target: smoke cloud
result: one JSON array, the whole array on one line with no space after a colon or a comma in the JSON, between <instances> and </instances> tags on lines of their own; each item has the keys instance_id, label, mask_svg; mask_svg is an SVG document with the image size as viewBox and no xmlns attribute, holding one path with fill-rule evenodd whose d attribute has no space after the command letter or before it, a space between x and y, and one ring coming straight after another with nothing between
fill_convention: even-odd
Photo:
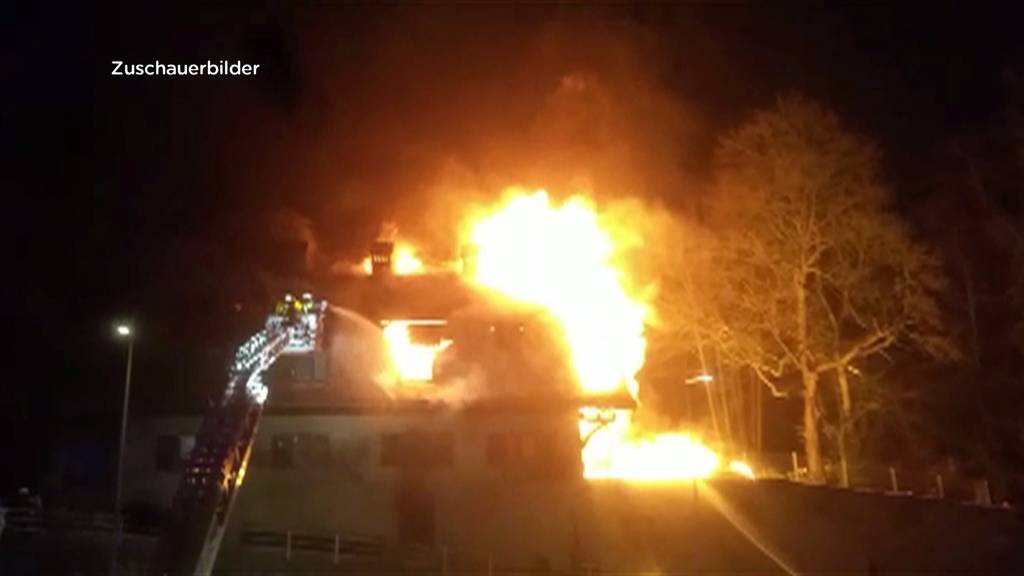
<instances>
[{"instance_id":1,"label":"smoke cloud","mask_svg":"<svg viewBox=\"0 0 1024 576\"><path fill-rule=\"evenodd\" d=\"M431 11L396 11L370 19L364 30L338 43L338 21L298 21L305 34L295 40L297 77L301 79L301 96L295 105L276 110L258 130L276 143L249 158L252 186L296 190L278 210L307 219L299 229L309 245L329 256L320 265L327 269L339 259L355 263L386 221L396 222L402 235L422 247L428 258L449 258L457 252L457 226L472 205L492 201L510 185L547 189L557 197L582 192L601 200L623 196L667 199L670 204L684 204L695 185L687 168L700 128L684 104L664 83L671 73L657 35L638 24L581 13L562 19L541 18L510 8L437 16ZM267 117L266 101L249 102Z\"/></svg>"}]
</instances>

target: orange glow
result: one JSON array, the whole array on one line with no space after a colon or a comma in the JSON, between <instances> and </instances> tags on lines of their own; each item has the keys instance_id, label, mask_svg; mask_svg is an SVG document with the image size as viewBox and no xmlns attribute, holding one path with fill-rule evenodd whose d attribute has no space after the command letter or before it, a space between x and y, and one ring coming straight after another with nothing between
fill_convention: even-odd
<instances>
[{"instance_id":1,"label":"orange glow","mask_svg":"<svg viewBox=\"0 0 1024 576\"><path fill-rule=\"evenodd\" d=\"M468 237L475 250L474 281L511 299L539 306L553 315L564 331L580 386L588 393L610 393L625 387L635 391L634 376L644 363L645 341L643 334L646 305L626 291L620 270L611 263L617 248L616 239L603 228L593 207L583 197L574 197L560 206L552 205L545 191L529 194L517 194L497 211L470 224Z\"/></svg>"},{"instance_id":2,"label":"orange glow","mask_svg":"<svg viewBox=\"0 0 1024 576\"><path fill-rule=\"evenodd\" d=\"M412 322L403 320L388 321L383 327L383 335L388 347L392 361L401 381L419 381L424 382L433 380L434 361L437 355L451 344L450 340L445 339L434 345L413 343L409 328Z\"/></svg>"},{"instance_id":3,"label":"orange glow","mask_svg":"<svg viewBox=\"0 0 1024 576\"><path fill-rule=\"evenodd\" d=\"M512 300L541 307L558 321L567 343L578 382L584 392L594 394L611 393L625 388L637 399L639 386L635 377L645 361L644 323L649 311L643 299L628 291L624 273L615 262L625 247L626 239L617 236L586 198L576 196L560 205L553 204L545 191L514 191L510 199L495 211L468 223L467 237L475 255L471 279L477 284ZM645 436L637 432L628 410L603 410L588 407L582 411L578 429L585 444L581 453L586 479L616 478L640 481L666 481L709 477L719 466L718 456L693 436L679 432Z\"/></svg>"},{"instance_id":4,"label":"orange glow","mask_svg":"<svg viewBox=\"0 0 1024 576\"><path fill-rule=\"evenodd\" d=\"M734 473L742 476L751 480L755 480L755 474L751 466L745 462L737 460L732 460L729 465L729 470Z\"/></svg>"},{"instance_id":5,"label":"orange glow","mask_svg":"<svg viewBox=\"0 0 1024 576\"><path fill-rule=\"evenodd\" d=\"M396 244L392 259L392 268L394 273L398 275L409 275L419 273L423 271L423 263L416 255L415 250L408 244L401 243Z\"/></svg>"},{"instance_id":6,"label":"orange glow","mask_svg":"<svg viewBox=\"0 0 1024 576\"><path fill-rule=\"evenodd\" d=\"M424 265L422 261L416 254L416 250L410 244L403 242L399 242L395 244L391 260L391 271L397 275L409 275L422 273L424 270ZM359 266L362 272L368 275L373 274L373 266L371 257L367 256L361 261Z\"/></svg>"},{"instance_id":7,"label":"orange glow","mask_svg":"<svg viewBox=\"0 0 1024 576\"><path fill-rule=\"evenodd\" d=\"M633 430L630 410L608 410L598 418L594 409L583 409L579 423L581 437L586 441L581 454L584 465L584 477L591 479L617 478L638 481L671 481L708 478L719 468L719 458L714 452L688 433L665 433L648 436L638 436Z\"/></svg>"}]
</instances>

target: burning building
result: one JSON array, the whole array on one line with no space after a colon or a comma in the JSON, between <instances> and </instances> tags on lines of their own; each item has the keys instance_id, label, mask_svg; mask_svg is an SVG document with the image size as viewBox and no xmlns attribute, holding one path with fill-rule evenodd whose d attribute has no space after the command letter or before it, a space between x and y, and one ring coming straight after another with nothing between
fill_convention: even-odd
<instances>
[{"instance_id":1,"label":"burning building","mask_svg":"<svg viewBox=\"0 0 1024 576\"><path fill-rule=\"evenodd\" d=\"M389 263L386 257L374 260L375 274L353 278L334 301L347 303L325 310L321 339L315 346L278 356L263 380L268 391L241 488L231 504L215 566L233 570L257 570L278 565L434 567L442 554L452 563L570 566L573 532L572 509L562 505L578 497L583 475L577 422L581 398L570 394L566 370L554 371L554 357L541 360L527 351L552 342L546 326L509 312L484 312L464 283L454 275L403 275L379 270ZM126 496L133 505L171 511L175 504L175 488L190 460L202 419L199 415L136 421L130 430L126 474ZM532 510L547 510L548 522L537 528ZM622 407L632 405L628 396L606 400ZM542 371L548 376L542 386L535 381Z\"/></svg>"},{"instance_id":2,"label":"burning building","mask_svg":"<svg viewBox=\"0 0 1024 576\"><path fill-rule=\"evenodd\" d=\"M643 363L645 304L629 294L611 259L616 247L589 204L578 198L556 207L543 192L513 195L505 206L470 223L464 232L473 256L456 264L428 271L410 247L390 240L376 242L356 273L313 316L310 296L283 301L268 322L268 334L245 346L260 347L278 337L277 327L286 325L284 348L256 361L267 365L242 378L259 407L258 425L229 479L229 501L218 505L222 526L212 530L213 552L198 561L199 571L217 561L233 567L255 569L278 557L330 548L331 561L381 559L410 563L409 546L427 547L432 558L441 549L511 566L578 564L578 506L584 478L682 479L709 476L718 466L717 456L694 439L684 435L640 439L631 428L630 413L636 406L636 372ZM197 417L139 424L130 436L127 495L137 503L173 510L182 496L172 492L178 470L192 474L204 426ZM310 332L310 338L295 342L295 326ZM538 528L532 512L544 509L546 521Z\"/></svg>"},{"instance_id":3,"label":"burning building","mask_svg":"<svg viewBox=\"0 0 1024 576\"><path fill-rule=\"evenodd\" d=\"M209 415L135 421L129 434L125 498L166 512L166 527L154 557L173 572L441 570L607 569L723 569L795 574L793 556L812 567L815 557L800 554L829 546L828 541L788 539L785 518L795 518L825 535L834 521L819 518L789 498L794 489L767 482L749 483L750 466L725 462L695 435L682 432L646 434L637 430L633 416L640 403L636 375L644 361L648 306L616 261L622 242L587 200L577 197L559 205L541 192L512 194L503 206L470 219L462 233L470 257L433 268L406 245L383 240L325 302L287 299L236 360L226 398ZM848 550L833 550L826 568L861 566L865 556L898 563L868 539L848 533ZM848 518L856 505L829 501L834 513ZM966 557L934 559L934 566L962 565ZM730 471L732 477L714 485L697 481ZM219 445L226 429L233 440Z\"/></svg>"}]
</instances>

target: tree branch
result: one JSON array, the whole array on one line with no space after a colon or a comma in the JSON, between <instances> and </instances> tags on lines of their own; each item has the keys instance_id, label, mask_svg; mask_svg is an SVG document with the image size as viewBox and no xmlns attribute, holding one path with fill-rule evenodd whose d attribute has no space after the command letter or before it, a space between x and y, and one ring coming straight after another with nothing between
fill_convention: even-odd
<instances>
[{"instance_id":1,"label":"tree branch","mask_svg":"<svg viewBox=\"0 0 1024 576\"><path fill-rule=\"evenodd\" d=\"M855 358L866 357L884 350L894 342L896 337L897 331L894 329L884 330L878 329L878 330L853 346L836 359L817 366L815 370L820 373L844 367L852 362Z\"/></svg>"}]
</instances>

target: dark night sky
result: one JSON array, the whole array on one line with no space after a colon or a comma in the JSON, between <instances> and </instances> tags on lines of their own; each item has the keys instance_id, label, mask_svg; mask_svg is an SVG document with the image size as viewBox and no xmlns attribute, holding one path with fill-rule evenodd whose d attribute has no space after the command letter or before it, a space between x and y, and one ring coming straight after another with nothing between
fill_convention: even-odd
<instances>
[{"instance_id":1,"label":"dark night sky","mask_svg":"<svg viewBox=\"0 0 1024 576\"><path fill-rule=\"evenodd\" d=\"M109 337L110 319L129 314L140 324L137 382L140 407L174 407L201 397L211 384L191 375L206 358L220 358L231 340L254 327L257 317L232 314L232 303L265 306L276 277L317 276L335 259L355 256L373 238L382 219L391 219L426 243L438 242L452 198L483 196L512 181L570 183L570 168L593 161L596 180L624 190L682 206L699 186L715 136L781 92L797 90L831 105L854 129L879 141L898 195L916 195L921 168L938 142L1000 120L1005 98L1004 70L1024 60L1015 17L997 10L966 12L964 8L873 3L864 6L755 8L738 5L588 9L578 8L328 7L300 11L272 5L251 11L215 6L190 10L7 8L3 41L6 240L8 269L3 292L9 378L3 386L4 444L27 460L37 460L40 443L103 421L116 422L124 350ZM136 78L109 76L111 60L194 63L230 58L262 64L256 78ZM596 102L579 102L558 92L569 73L595 79L600 88ZM309 270L285 247L309 231L319 250ZM625 153L588 143L608 132L627 144ZM35 441L23 441L28 430L42 430Z\"/></svg>"}]
</instances>

